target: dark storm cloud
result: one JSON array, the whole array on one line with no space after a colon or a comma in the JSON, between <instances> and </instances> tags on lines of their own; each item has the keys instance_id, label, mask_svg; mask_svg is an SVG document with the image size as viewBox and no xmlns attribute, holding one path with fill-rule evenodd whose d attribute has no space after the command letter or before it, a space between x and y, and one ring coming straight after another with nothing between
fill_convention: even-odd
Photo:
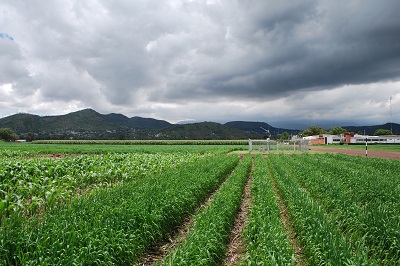
<instances>
[{"instance_id":1,"label":"dark storm cloud","mask_svg":"<svg viewBox=\"0 0 400 266\"><path fill-rule=\"evenodd\" d=\"M236 41L240 44L240 52L229 54L229 57L217 62L218 68L211 68L205 79L200 82L199 87L193 87L193 81L188 84L185 80L173 86L191 87L190 94L221 96L229 93L238 97L273 98L288 95L301 90L313 90L323 88L331 88L347 84L360 84L399 79L400 39L400 17L395 14L400 8L400 2L394 1L384 4L372 1L351 1L342 5L319 1L310 1L295 5L285 3L271 9L271 3L262 7L255 5L251 8L245 5L240 8L242 15L249 22L243 26L238 26L236 33L242 38ZM172 93L171 97L185 97L184 93L178 94ZM231 66L232 57L238 59L236 66ZM234 25L231 33L235 35ZM197 75L195 79L205 76ZM269 13L263 11L273 10Z\"/></svg>"},{"instance_id":2,"label":"dark storm cloud","mask_svg":"<svg viewBox=\"0 0 400 266\"><path fill-rule=\"evenodd\" d=\"M0 23L3 27L0 42L0 86L6 86L4 90L31 96L36 102L26 103L26 109L46 108L54 102L64 103L66 110L89 106L104 112L122 112L128 115L137 115L138 111L153 115L160 111L172 118L181 115L180 107L188 111L184 114L193 117L205 112L205 103L213 104L212 113L219 113L223 116L233 116L232 111L223 107L233 105L242 116L247 112L253 116L265 101L276 108L285 104L296 104L296 100L313 101L303 93L319 93L326 96L330 91L363 90L363 85L382 83L390 84L400 80L400 17L397 13L400 8L400 2L396 0L381 2L370 0L329 1L325 0L239 1L217 0L123 1L113 2L101 0L75 1L28 1L16 0L0 4ZM5 105L23 104L10 94ZM393 86L386 86L386 90L397 100ZM375 93L373 85L365 97L365 101ZM343 110L349 103L344 99L340 98ZM290 112L292 108L286 107L280 112Z\"/></svg>"}]
</instances>

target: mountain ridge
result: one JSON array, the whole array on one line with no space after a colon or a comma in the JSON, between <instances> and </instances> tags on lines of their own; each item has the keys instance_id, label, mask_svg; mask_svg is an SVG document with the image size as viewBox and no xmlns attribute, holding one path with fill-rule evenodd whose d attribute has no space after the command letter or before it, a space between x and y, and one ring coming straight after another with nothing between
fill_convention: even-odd
<instances>
[{"instance_id":1,"label":"mountain ridge","mask_svg":"<svg viewBox=\"0 0 400 266\"><path fill-rule=\"evenodd\" d=\"M231 121L223 124L214 122L200 122L185 124L172 124L166 121L152 118L145 118L137 116L130 117L117 113L101 114L91 108L81 110L62 115L44 116L33 114L20 113L5 117L0 119L0 128L10 128L21 136L26 133L33 133L37 139L64 139L68 138L73 139L235 139L258 138L277 137L285 131L292 135L298 134L299 130L280 128L274 127L265 122L243 121ZM365 132L371 135L377 128L389 129L393 129L393 133L399 134L400 130L400 125L395 123L387 123L382 125L368 126L349 126L345 127L348 131L359 132Z\"/></svg>"}]
</instances>

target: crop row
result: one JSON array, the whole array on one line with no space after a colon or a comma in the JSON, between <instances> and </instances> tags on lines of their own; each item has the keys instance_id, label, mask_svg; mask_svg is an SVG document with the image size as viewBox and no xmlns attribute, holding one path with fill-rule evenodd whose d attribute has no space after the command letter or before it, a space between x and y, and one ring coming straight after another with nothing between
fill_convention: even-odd
<instances>
[{"instance_id":1,"label":"crop row","mask_svg":"<svg viewBox=\"0 0 400 266\"><path fill-rule=\"evenodd\" d=\"M272 173L283 198L286 203L288 212L295 231L302 247L305 256L310 264L317 265L341 265L347 263L357 265L365 264L369 260L363 250L354 249L349 240L345 238L340 230L336 227L333 219L325 215L324 210L299 184L296 180L299 168L295 168L291 166L291 160L281 155L279 156L270 156L269 159ZM307 174L311 176L312 172Z\"/></svg>"},{"instance_id":2,"label":"crop row","mask_svg":"<svg viewBox=\"0 0 400 266\"><path fill-rule=\"evenodd\" d=\"M252 161L251 155L246 155L241 163L237 166L229 179L222 185L210 204L205 210L198 214L192 227L185 241L179 245L177 249L164 260L164 265L216 265L221 264L226 252L227 244L230 233L235 217L240 206L243 191L251 169Z\"/></svg>"},{"instance_id":3,"label":"crop row","mask_svg":"<svg viewBox=\"0 0 400 266\"><path fill-rule=\"evenodd\" d=\"M293 263L293 252L292 247L288 240L288 234L281 219L277 196L273 189L272 179L267 162L260 154L255 159L255 168L252 174L253 177L251 186L252 206L249 213L249 220L244 233L247 244L247 253L244 264L249 265L262 265L266 264L277 265L288 265Z\"/></svg>"},{"instance_id":4,"label":"crop row","mask_svg":"<svg viewBox=\"0 0 400 266\"><path fill-rule=\"evenodd\" d=\"M13 212L23 211L29 214L33 214L42 209L53 205L58 202L66 200L76 193L95 187L106 186L121 181L126 181L158 173L177 166L184 163L188 163L206 156L210 156L210 154L183 153L167 153L155 154L107 154L99 156L71 156L60 159L46 158L36 158L24 160L18 158L0 157L0 218L8 215Z\"/></svg>"},{"instance_id":5,"label":"crop row","mask_svg":"<svg viewBox=\"0 0 400 266\"><path fill-rule=\"evenodd\" d=\"M166 237L173 228L182 222L187 213L191 213L206 197L209 192L214 191L238 163L238 158L234 156L224 156L219 155L204 158L196 162L180 166L146 178L120 183L110 187L97 189L87 194L73 198L70 202L53 208L37 217L27 217L15 214L3 220L0 237L0 263L6 265L90 265L94 264L103 265L125 265L133 262L150 246Z\"/></svg>"},{"instance_id":6,"label":"crop row","mask_svg":"<svg viewBox=\"0 0 400 266\"><path fill-rule=\"evenodd\" d=\"M87 154L91 155L96 154L132 153L188 153L227 153L236 150L247 150L247 144L243 144L240 142L235 143L235 141L230 142L221 142L217 145L204 143L196 145L186 144L167 145L165 144L148 144L144 142L140 144L125 145L117 142L111 145L102 142L96 143L84 142L76 145L71 142L61 143L51 143L46 144L28 143L16 143L0 142L0 157L9 157L28 158L38 156L47 156L52 154L57 155L68 155Z\"/></svg>"},{"instance_id":7,"label":"crop row","mask_svg":"<svg viewBox=\"0 0 400 266\"><path fill-rule=\"evenodd\" d=\"M372 158L351 157L342 155L295 155L290 157L276 156L270 156L269 160L276 181L287 204L289 213L307 259L313 264L354 264L358 265L367 264L394 265L400 262L399 249L399 241L400 237L398 227L400 223L399 212L399 182L396 167L400 167L399 162Z\"/></svg>"},{"instance_id":8,"label":"crop row","mask_svg":"<svg viewBox=\"0 0 400 266\"><path fill-rule=\"evenodd\" d=\"M327 155L323 156L304 156L297 163L304 165L301 169L303 177L311 169L310 165L319 165L318 169L314 169L313 175L298 179L302 186L308 190L328 212L337 219L337 224L352 241L361 243L369 249L368 256L381 259L382 263L395 264L400 262L400 233L399 229L400 221L400 183L397 169L400 165L398 161L373 158L368 159L357 157L348 158L342 155ZM320 183L322 178L324 182Z\"/></svg>"},{"instance_id":9,"label":"crop row","mask_svg":"<svg viewBox=\"0 0 400 266\"><path fill-rule=\"evenodd\" d=\"M33 142L37 144L112 144L133 145L247 145L249 140L38 140Z\"/></svg>"}]
</instances>

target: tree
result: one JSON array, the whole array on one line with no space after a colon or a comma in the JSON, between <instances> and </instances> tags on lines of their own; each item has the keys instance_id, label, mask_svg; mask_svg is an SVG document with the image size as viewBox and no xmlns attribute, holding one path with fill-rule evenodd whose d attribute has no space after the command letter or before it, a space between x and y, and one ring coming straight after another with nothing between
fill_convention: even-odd
<instances>
[{"instance_id":1,"label":"tree","mask_svg":"<svg viewBox=\"0 0 400 266\"><path fill-rule=\"evenodd\" d=\"M280 137L281 142L282 141L285 140L289 140L290 138L290 137L289 133L285 131L285 133L284 131Z\"/></svg>"},{"instance_id":2,"label":"tree","mask_svg":"<svg viewBox=\"0 0 400 266\"><path fill-rule=\"evenodd\" d=\"M326 130L321 127L314 126L310 126L309 128L303 131L303 134L306 136L320 135L326 133Z\"/></svg>"},{"instance_id":3,"label":"tree","mask_svg":"<svg viewBox=\"0 0 400 266\"><path fill-rule=\"evenodd\" d=\"M347 130L341 127L333 127L329 130L329 134L334 135L340 135L346 132Z\"/></svg>"},{"instance_id":4,"label":"tree","mask_svg":"<svg viewBox=\"0 0 400 266\"><path fill-rule=\"evenodd\" d=\"M2 139L6 141L14 141L19 138L18 137L16 133L9 128L0 128L0 139Z\"/></svg>"},{"instance_id":5,"label":"tree","mask_svg":"<svg viewBox=\"0 0 400 266\"><path fill-rule=\"evenodd\" d=\"M393 133L389 130L385 129L377 129L374 133L373 135L376 136L386 135L390 135Z\"/></svg>"},{"instance_id":6,"label":"tree","mask_svg":"<svg viewBox=\"0 0 400 266\"><path fill-rule=\"evenodd\" d=\"M24 139L25 137L26 141L30 142L34 140L35 138L35 137L34 133L30 132L24 134Z\"/></svg>"}]
</instances>

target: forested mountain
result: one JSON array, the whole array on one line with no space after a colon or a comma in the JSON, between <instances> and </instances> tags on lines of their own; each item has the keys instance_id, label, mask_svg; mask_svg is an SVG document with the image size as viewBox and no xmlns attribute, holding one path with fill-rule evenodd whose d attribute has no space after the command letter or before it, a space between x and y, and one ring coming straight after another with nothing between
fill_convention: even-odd
<instances>
[{"instance_id":1,"label":"forested mountain","mask_svg":"<svg viewBox=\"0 0 400 266\"><path fill-rule=\"evenodd\" d=\"M33 133L36 139L235 139L258 138L262 135L252 132L248 132L232 127L211 122L206 122L182 125L175 125L163 120L159 120L151 118L144 118L136 116L129 118L121 114L114 113L103 115L91 109L85 109L80 111L70 113L65 115L53 116L41 116L30 114L17 114L0 119L0 128L10 128L22 137L27 133Z\"/></svg>"},{"instance_id":2,"label":"forested mountain","mask_svg":"<svg viewBox=\"0 0 400 266\"><path fill-rule=\"evenodd\" d=\"M101 114L91 109L85 109L78 111L63 115L53 116L40 116L32 114L21 113L13 115L0 119L0 128L10 128L22 138L28 133L35 136L36 139L222 139L273 138L279 137L283 132L287 132L291 135L297 134L299 130L276 128L265 122L239 121L233 121L222 124L211 122L204 122L188 124L172 124L166 121L135 116L130 118L124 115L115 113L107 114ZM400 125L395 123L387 123L383 125L369 126L342 126L348 131L365 133L371 135L378 129L392 129L394 134L400 134Z\"/></svg>"}]
</instances>

